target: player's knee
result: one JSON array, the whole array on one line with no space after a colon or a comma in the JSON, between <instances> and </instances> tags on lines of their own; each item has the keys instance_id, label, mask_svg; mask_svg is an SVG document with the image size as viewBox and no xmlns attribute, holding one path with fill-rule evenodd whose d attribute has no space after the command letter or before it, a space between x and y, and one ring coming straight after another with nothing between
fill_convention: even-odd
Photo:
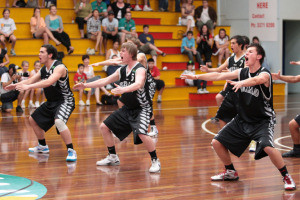
<instances>
[{"instance_id":1,"label":"player's knee","mask_svg":"<svg viewBox=\"0 0 300 200\"><path fill-rule=\"evenodd\" d=\"M35 120L30 116L29 118L29 122L32 127L35 123Z\"/></svg>"},{"instance_id":2,"label":"player's knee","mask_svg":"<svg viewBox=\"0 0 300 200\"><path fill-rule=\"evenodd\" d=\"M102 122L100 125L100 129L102 133L106 133L107 129L108 130L110 129Z\"/></svg>"},{"instance_id":3,"label":"player's knee","mask_svg":"<svg viewBox=\"0 0 300 200\"><path fill-rule=\"evenodd\" d=\"M273 152L274 148L270 146L268 146L262 142L260 145L264 146L263 151L264 149L265 153L269 155L270 154Z\"/></svg>"},{"instance_id":4,"label":"player's knee","mask_svg":"<svg viewBox=\"0 0 300 200\"><path fill-rule=\"evenodd\" d=\"M214 139L213 139L211 143L214 149L215 149L216 147L217 149L220 144L220 142L218 140Z\"/></svg>"},{"instance_id":5,"label":"player's knee","mask_svg":"<svg viewBox=\"0 0 300 200\"><path fill-rule=\"evenodd\" d=\"M289 128L296 129L300 128L299 127L299 124L293 119L289 122Z\"/></svg>"},{"instance_id":6,"label":"player's knee","mask_svg":"<svg viewBox=\"0 0 300 200\"><path fill-rule=\"evenodd\" d=\"M61 132L66 131L64 130L68 129L67 125L66 124L63 120L59 119L56 119L55 121L55 125L58 131Z\"/></svg>"}]
</instances>

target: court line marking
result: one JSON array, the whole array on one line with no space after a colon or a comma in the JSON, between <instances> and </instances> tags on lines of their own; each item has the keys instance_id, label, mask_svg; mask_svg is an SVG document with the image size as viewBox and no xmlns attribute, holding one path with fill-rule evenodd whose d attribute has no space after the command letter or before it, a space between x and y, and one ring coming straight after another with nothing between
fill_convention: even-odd
<instances>
[{"instance_id":1,"label":"court line marking","mask_svg":"<svg viewBox=\"0 0 300 200\"><path fill-rule=\"evenodd\" d=\"M2 197L15 193L19 192L28 188L34 184L34 182L30 179L23 177L20 178L24 178L30 181L30 184L22 188L18 189L14 191L13 191L0 195L0 197Z\"/></svg>"},{"instance_id":2,"label":"court line marking","mask_svg":"<svg viewBox=\"0 0 300 200\"><path fill-rule=\"evenodd\" d=\"M283 144L279 143L279 140L284 139L292 136L282 136L284 137L280 137L274 140L274 143L278 145L279 146L286 148L287 148L287 149L277 148L276 146L276 149L285 151L289 151L291 149L294 149L288 146L282 145ZM210 119L208 119L202 123L201 128L206 132L210 134L216 136L214 135L218 135L217 134L211 131L206 128L206 124L212 120ZM288 148L289 150L287 150Z\"/></svg>"}]
</instances>

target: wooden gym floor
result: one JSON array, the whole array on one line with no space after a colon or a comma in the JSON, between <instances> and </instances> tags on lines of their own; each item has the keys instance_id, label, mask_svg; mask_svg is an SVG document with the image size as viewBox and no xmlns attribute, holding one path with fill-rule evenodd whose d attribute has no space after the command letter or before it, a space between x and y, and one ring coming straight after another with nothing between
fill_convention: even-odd
<instances>
[{"instance_id":1,"label":"wooden gym floor","mask_svg":"<svg viewBox=\"0 0 300 200\"><path fill-rule=\"evenodd\" d=\"M47 193L42 199L148 199L284 199L300 199L300 191L284 192L282 179L277 169L273 166L268 157L255 162L253 153L245 152L239 159L233 156L233 162L239 173L240 180L235 182L210 182L210 177L223 170L223 166L210 144L214 134L219 130L218 124L213 124L207 120L214 116L217 109L215 101L198 102L178 101L158 103L154 103L156 123L159 130L159 136L152 139L157 142L157 151L162 167L161 173L153 174L148 173L150 165L150 157L143 145L133 146L132 134L123 142L116 144L117 151L121 162L121 166L105 167L97 167L95 162L107 156L107 150L99 129L99 124L117 107L113 106L104 106L76 107L68 123L73 139L73 143L78 155L77 163L65 163L67 149L53 127L46 135L46 140L50 150L49 156L40 154L28 154L28 148L38 144L28 121L28 116L33 110L26 109L25 113L21 115L3 113L1 117L0 134L0 173L28 178L44 185L48 189ZM287 123L300 112L299 95L275 96L274 105L277 116L277 124L275 131L276 146L282 152L289 150L292 144ZM289 158L285 160L288 169L298 187L300 187L300 158Z\"/></svg>"}]
</instances>

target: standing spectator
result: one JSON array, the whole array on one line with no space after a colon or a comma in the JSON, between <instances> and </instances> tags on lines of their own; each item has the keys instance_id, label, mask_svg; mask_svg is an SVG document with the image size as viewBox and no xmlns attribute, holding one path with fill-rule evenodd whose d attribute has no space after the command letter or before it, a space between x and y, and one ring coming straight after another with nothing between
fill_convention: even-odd
<instances>
[{"instance_id":1,"label":"standing spectator","mask_svg":"<svg viewBox=\"0 0 300 200\"><path fill-rule=\"evenodd\" d=\"M208 27L211 33L213 34L213 30L215 25L216 25L217 17L216 11L210 6L208 6L208 0L203 0L202 4L203 5L196 8L195 13L196 25L199 31L200 31L203 24L206 24Z\"/></svg>"},{"instance_id":2,"label":"standing spectator","mask_svg":"<svg viewBox=\"0 0 300 200\"><path fill-rule=\"evenodd\" d=\"M148 7L148 1L150 0L144 0L144 5L143 9L140 8L138 4L138 0L136 0L136 4L134 10L137 11L143 11L141 10L146 11L153 11L149 5Z\"/></svg>"},{"instance_id":3,"label":"standing spectator","mask_svg":"<svg viewBox=\"0 0 300 200\"><path fill-rule=\"evenodd\" d=\"M117 2L112 3L108 9L109 10L113 10L114 14L115 17L119 20L123 18L124 18L126 13L131 11L131 9L130 4L126 3L124 3L124 0L117 0Z\"/></svg>"},{"instance_id":4,"label":"standing spectator","mask_svg":"<svg viewBox=\"0 0 300 200\"><path fill-rule=\"evenodd\" d=\"M212 66L211 55L212 57L212 51L211 47L213 43L213 37L210 33L206 24L204 24L201 29L197 36L196 41L197 45L198 43L197 51L201 54L199 55L204 55L205 59L205 63L210 67Z\"/></svg>"},{"instance_id":5,"label":"standing spectator","mask_svg":"<svg viewBox=\"0 0 300 200\"><path fill-rule=\"evenodd\" d=\"M213 54L214 56L218 55L218 68L221 65L223 57L225 60L230 56L230 52L228 47L229 45L229 38L227 34L226 33L225 29L221 28L219 31L219 34L214 37L214 41L216 46L216 50L218 50L214 53Z\"/></svg>"},{"instance_id":6,"label":"standing spectator","mask_svg":"<svg viewBox=\"0 0 300 200\"><path fill-rule=\"evenodd\" d=\"M270 64L269 66L268 62L266 55L262 64L262 68L263 67L269 70L270 71L271 71ZM260 40L259 39L257 36L254 36L252 39L252 43L255 43L260 44Z\"/></svg>"},{"instance_id":7,"label":"standing spectator","mask_svg":"<svg viewBox=\"0 0 300 200\"><path fill-rule=\"evenodd\" d=\"M195 39L193 37L193 33L192 31L188 31L187 34L187 36L182 39L181 52L183 54L187 54L189 58L189 60L193 61L193 54L196 58L196 60L201 66L203 63L200 53L197 50L196 52L195 43Z\"/></svg>"},{"instance_id":8,"label":"standing spectator","mask_svg":"<svg viewBox=\"0 0 300 200\"><path fill-rule=\"evenodd\" d=\"M36 7L38 8L34 8L34 13L33 17L31 17L30 25L31 27L31 32L33 36L33 38L41 38L41 36L44 40L44 44L48 44L49 42L49 37L55 42L57 46L61 44L53 35L49 29L47 28L44 20L40 15L40 8Z\"/></svg>"},{"instance_id":9,"label":"standing spectator","mask_svg":"<svg viewBox=\"0 0 300 200\"><path fill-rule=\"evenodd\" d=\"M16 26L14 20L9 17L10 15L10 10L8 9L4 9L3 12L3 18L0 19L0 25L1 23L0 32L0 41L3 47L3 48L7 49L6 47L5 40L10 42L11 43L11 47L10 54L14 56L16 55L14 48L15 47L16 39L14 32L16 30Z\"/></svg>"},{"instance_id":10,"label":"standing spectator","mask_svg":"<svg viewBox=\"0 0 300 200\"><path fill-rule=\"evenodd\" d=\"M76 74L74 76L74 82L75 84L82 83L86 83L87 77L85 73L84 72L84 65L82 64L78 64L78 70ZM82 99L83 89L79 89L79 106L85 106L85 104Z\"/></svg>"},{"instance_id":11,"label":"standing spectator","mask_svg":"<svg viewBox=\"0 0 300 200\"><path fill-rule=\"evenodd\" d=\"M193 0L187 0L187 3L184 3L182 6L181 10L182 18L182 22L181 20L182 25L186 25L187 27L186 33L188 31L193 31L193 29L195 26L194 16L195 10L195 6L193 4Z\"/></svg>"},{"instance_id":12,"label":"standing spectator","mask_svg":"<svg viewBox=\"0 0 300 200\"><path fill-rule=\"evenodd\" d=\"M87 23L88 19L92 16L92 7L90 3L87 3L87 0L79 0L81 1L77 3L75 7L75 12L77 15L77 16L75 20L78 25L79 30L80 32L81 38L84 38L84 24Z\"/></svg>"},{"instance_id":13,"label":"standing spectator","mask_svg":"<svg viewBox=\"0 0 300 200\"><path fill-rule=\"evenodd\" d=\"M131 17L131 12L127 12L124 18L122 18L119 22L119 32L121 40L121 44L123 44L125 41L126 37L132 37L132 36L137 38L138 36L136 32L135 22L134 21Z\"/></svg>"},{"instance_id":14,"label":"standing spectator","mask_svg":"<svg viewBox=\"0 0 300 200\"><path fill-rule=\"evenodd\" d=\"M29 73L28 68L29 70L29 62L24 60L23 62L22 60L21 67L22 65L22 70L20 72L16 73L21 76L20 81L21 81L29 79L30 74ZM30 90L25 90L27 91L23 91L19 93L23 96L23 98L21 102L21 107L23 108L27 107L25 105L25 101L27 98L30 92Z\"/></svg>"},{"instance_id":15,"label":"standing spectator","mask_svg":"<svg viewBox=\"0 0 300 200\"><path fill-rule=\"evenodd\" d=\"M151 58L150 57L147 61L150 72L153 77L156 84L156 90L158 91L157 102L160 103L161 103L162 99L162 94L165 87L165 85L164 81L160 79L160 73L159 69L155 66L154 61L155 60Z\"/></svg>"},{"instance_id":16,"label":"standing spectator","mask_svg":"<svg viewBox=\"0 0 300 200\"><path fill-rule=\"evenodd\" d=\"M8 71L8 69L5 65L9 64L9 58L7 54L7 50L3 49L0 48L0 76L2 76L2 74ZM5 63L4 61L5 58Z\"/></svg>"},{"instance_id":17,"label":"standing spectator","mask_svg":"<svg viewBox=\"0 0 300 200\"><path fill-rule=\"evenodd\" d=\"M103 55L102 50L102 41L103 39L101 31L101 23L99 15L99 12L96 8L92 13L92 17L88 19L87 26L87 34L88 38L92 40L96 40L95 49L96 53L97 52L99 51L99 55ZM99 48L100 45L100 50Z\"/></svg>"},{"instance_id":18,"label":"standing spectator","mask_svg":"<svg viewBox=\"0 0 300 200\"><path fill-rule=\"evenodd\" d=\"M144 25L143 28L143 33L138 36L140 37L138 37L141 43L141 45L139 49L142 52L146 54L150 54L154 60L154 65L158 64L157 63L157 52L159 52L162 56L166 56L166 53L165 53L159 49L154 45L154 39L152 35L150 34L149 33L149 27L148 25Z\"/></svg>"},{"instance_id":19,"label":"standing spectator","mask_svg":"<svg viewBox=\"0 0 300 200\"><path fill-rule=\"evenodd\" d=\"M119 23L117 19L115 18L114 17L114 13L113 11L109 11L108 13L108 17L104 19L103 18L102 25L103 29L102 31L103 41L105 53L107 52L107 41L108 39L112 39L114 44L115 41L119 41L119 37L118 30Z\"/></svg>"},{"instance_id":20,"label":"standing spectator","mask_svg":"<svg viewBox=\"0 0 300 200\"><path fill-rule=\"evenodd\" d=\"M97 9L99 12L99 14L101 18L101 20L106 17L107 17L108 13L107 12L107 5L104 1L100 0L95 0L95 1L91 3L92 9L93 10Z\"/></svg>"},{"instance_id":21,"label":"standing spectator","mask_svg":"<svg viewBox=\"0 0 300 200\"><path fill-rule=\"evenodd\" d=\"M159 11L165 12L163 11L166 11L167 13L168 9L168 0L159 0ZM175 12L181 12L180 4L180 0L175 0Z\"/></svg>"},{"instance_id":22,"label":"standing spectator","mask_svg":"<svg viewBox=\"0 0 300 200\"><path fill-rule=\"evenodd\" d=\"M18 98L18 106L16 107L16 111L19 112L23 112L23 110L21 107L21 102L23 98L23 93L19 94L21 93L17 90L12 90L10 91L3 89L7 86L13 83L20 81L21 76L16 74L16 68L15 64L11 64L10 63L8 72L3 73L1 77L1 91L0 89L1 96L2 108L2 112L11 112L13 107L13 101L17 100Z\"/></svg>"},{"instance_id":23,"label":"standing spectator","mask_svg":"<svg viewBox=\"0 0 300 200\"><path fill-rule=\"evenodd\" d=\"M40 95L42 95L42 99L41 103L42 105L45 101L45 96L44 92L42 88L38 88L36 89L32 89L30 93L30 95L29 108L33 108L36 107L36 108L40 106L39 99L40 99ZM30 78L34 76L37 73L39 73L41 66L41 64L39 60L38 60L34 62L34 68L30 73ZM34 103L33 105L33 98L35 93L36 95L35 105Z\"/></svg>"},{"instance_id":24,"label":"standing spectator","mask_svg":"<svg viewBox=\"0 0 300 200\"><path fill-rule=\"evenodd\" d=\"M197 92L198 94L209 93L206 89L207 81L196 79L198 80L186 79L185 78L185 83L190 86L197 86ZM187 69L180 75L195 75L195 71L193 70L194 66L194 62L190 60L190 61L187 62ZM201 85L202 82L202 87Z\"/></svg>"},{"instance_id":25,"label":"standing spectator","mask_svg":"<svg viewBox=\"0 0 300 200\"><path fill-rule=\"evenodd\" d=\"M68 54L69 54L73 53L74 49L75 48L71 46L71 42L69 36L64 30L63 24L61 16L57 15L57 9L55 5L51 5L49 9L50 11L50 15L47 15L45 18L46 25L48 29L52 32L53 36L59 41L67 48Z\"/></svg>"}]
</instances>

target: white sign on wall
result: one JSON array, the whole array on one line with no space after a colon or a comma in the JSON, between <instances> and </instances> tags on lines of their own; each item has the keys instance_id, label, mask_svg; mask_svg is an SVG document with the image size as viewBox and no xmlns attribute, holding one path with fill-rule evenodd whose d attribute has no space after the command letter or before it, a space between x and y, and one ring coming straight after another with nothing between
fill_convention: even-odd
<instances>
[{"instance_id":1,"label":"white sign on wall","mask_svg":"<svg viewBox=\"0 0 300 200\"><path fill-rule=\"evenodd\" d=\"M253 36L257 36L261 41L277 41L277 0L249 0L249 35L251 40Z\"/></svg>"}]
</instances>

